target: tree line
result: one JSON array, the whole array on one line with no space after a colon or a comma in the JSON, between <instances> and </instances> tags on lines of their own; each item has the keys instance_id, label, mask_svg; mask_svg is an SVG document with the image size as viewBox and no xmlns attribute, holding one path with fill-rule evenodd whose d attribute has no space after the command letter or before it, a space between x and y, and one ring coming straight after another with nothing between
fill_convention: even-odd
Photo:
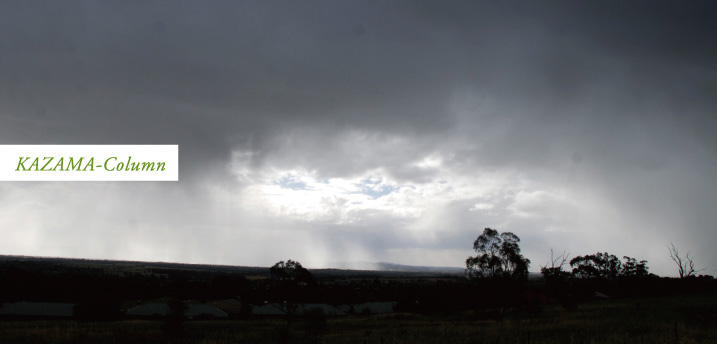
<instances>
[{"instance_id":1,"label":"tree line","mask_svg":"<svg viewBox=\"0 0 717 344\"><path fill-rule=\"evenodd\" d=\"M485 228L482 234L477 237L473 244L473 248L478 255L466 258L466 275L469 279L484 278L511 278L520 279L527 278L530 260L523 256L520 249L520 238L512 232L501 233L495 229ZM552 280L571 277L587 279L595 279L614 280L622 278L631 279L657 276L648 272L647 261L625 256L622 260L615 255L604 252L573 257L568 263L568 255L564 252L556 258L551 248L551 261L540 269L541 273L545 279ZM677 266L680 278L694 277L699 270L695 269L694 259L689 254L682 256L672 242L668 248L670 256ZM571 271L564 270L567 264L571 267Z\"/></svg>"}]
</instances>

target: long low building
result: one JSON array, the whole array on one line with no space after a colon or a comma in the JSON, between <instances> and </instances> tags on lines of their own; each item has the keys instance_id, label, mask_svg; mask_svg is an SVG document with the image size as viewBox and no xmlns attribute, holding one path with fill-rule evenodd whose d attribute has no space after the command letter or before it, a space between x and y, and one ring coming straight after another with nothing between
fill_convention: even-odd
<instances>
[{"instance_id":1,"label":"long low building","mask_svg":"<svg viewBox=\"0 0 717 344\"><path fill-rule=\"evenodd\" d=\"M70 303L54 303L21 301L16 303L3 304L0 308L0 316L12 317L16 316L23 317L73 317L76 304ZM310 303L297 305L294 314L299 315L308 314L319 309L326 316L340 316L352 314L378 314L393 313L397 302L370 302L361 304L334 306L328 304ZM170 314L170 308L167 303L156 302L139 305L126 311L126 315L132 317L162 317ZM188 304L184 316L188 318L199 318L203 317L214 318L228 318L228 313L216 307L206 304ZM286 305L275 303L268 303L263 305L252 307L252 315L287 315Z\"/></svg>"},{"instance_id":2,"label":"long low building","mask_svg":"<svg viewBox=\"0 0 717 344\"><path fill-rule=\"evenodd\" d=\"M297 304L293 314L300 315L307 314L317 309L327 316L338 316L352 314L382 314L393 313L397 302L370 302L361 304L334 306L326 304ZM272 303L268 303L260 306L256 306L252 308L252 314L259 315L286 315L288 311L286 304Z\"/></svg>"},{"instance_id":3,"label":"long low building","mask_svg":"<svg viewBox=\"0 0 717 344\"><path fill-rule=\"evenodd\" d=\"M344 305L340 306L340 309L345 312L351 314L384 314L393 313L397 302L369 302L367 303L358 304L352 305Z\"/></svg>"},{"instance_id":4,"label":"long low building","mask_svg":"<svg viewBox=\"0 0 717 344\"><path fill-rule=\"evenodd\" d=\"M165 303L147 303L127 310L126 315L131 316L147 317L154 316L167 316L170 312L170 307ZM229 317L227 313L213 306L205 304L187 304L187 308L184 313L184 316L190 318L194 318L203 316L217 318L224 318Z\"/></svg>"},{"instance_id":5,"label":"long low building","mask_svg":"<svg viewBox=\"0 0 717 344\"><path fill-rule=\"evenodd\" d=\"M21 301L15 303L3 304L0 308L0 316L16 316L39 317L72 317L74 308L77 304L69 303L58 303L36 302Z\"/></svg>"}]
</instances>

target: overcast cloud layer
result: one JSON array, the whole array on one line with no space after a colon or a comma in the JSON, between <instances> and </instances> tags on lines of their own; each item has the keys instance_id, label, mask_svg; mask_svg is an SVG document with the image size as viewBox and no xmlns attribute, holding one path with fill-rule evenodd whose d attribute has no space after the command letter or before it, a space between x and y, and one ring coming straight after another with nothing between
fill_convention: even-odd
<instances>
[{"instance_id":1,"label":"overcast cloud layer","mask_svg":"<svg viewBox=\"0 0 717 344\"><path fill-rule=\"evenodd\" d=\"M310 267L331 266L331 262L380 261L417 265L462 266L476 237L486 227L517 233L534 272L549 259L550 248L580 256L601 251L648 260L652 273L676 275L665 246L672 242L685 253L689 250L704 273L717 274L717 181L717 7L714 2L563 3L328 1L279 2L171 1L3 1L0 5L0 144L179 144L180 182L0 183L0 254L34 255L267 266L279 260L295 259Z\"/></svg>"}]
</instances>

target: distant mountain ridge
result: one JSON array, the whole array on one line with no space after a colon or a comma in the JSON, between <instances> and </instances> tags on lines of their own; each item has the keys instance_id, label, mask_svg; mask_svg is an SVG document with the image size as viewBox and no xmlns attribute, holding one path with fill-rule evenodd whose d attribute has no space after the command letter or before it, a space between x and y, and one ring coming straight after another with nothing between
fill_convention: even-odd
<instances>
[{"instance_id":1,"label":"distant mountain ridge","mask_svg":"<svg viewBox=\"0 0 717 344\"><path fill-rule=\"evenodd\" d=\"M464 276L465 272L465 267L444 267L422 266L405 265L386 262L379 262L375 263L369 262L334 262L330 264L331 268L337 269L367 271L392 272L403 272L440 274L444 274L458 276ZM541 278L543 276L538 272L529 272L527 276L531 279Z\"/></svg>"},{"instance_id":2,"label":"distant mountain ridge","mask_svg":"<svg viewBox=\"0 0 717 344\"><path fill-rule=\"evenodd\" d=\"M387 271L404 272L428 272L454 274L464 274L465 268L459 267L443 267L421 266L405 265L386 262L334 262L329 264L331 268L351 270Z\"/></svg>"},{"instance_id":3,"label":"distant mountain ridge","mask_svg":"<svg viewBox=\"0 0 717 344\"><path fill-rule=\"evenodd\" d=\"M374 271L397 272L426 272L437 273L458 274L463 275L465 268L458 267L443 267L417 266L398 264L386 262L332 262L323 267L314 267L306 266L310 270L324 270L328 269L347 270ZM145 261L120 260L106 259L82 258L47 257L33 256L4 255L0 255L0 261L16 260L29 261L56 261L92 264L136 264L163 265L212 268L213 267L255 269L262 269L265 267L221 264L212 264L167 262Z\"/></svg>"},{"instance_id":4,"label":"distant mountain ridge","mask_svg":"<svg viewBox=\"0 0 717 344\"><path fill-rule=\"evenodd\" d=\"M95 266L112 265L141 265L149 267L167 267L189 269L197 269L211 271L231 271L249 274L268 274L268 267L211 264L201 264L166 262L131 261L73 258L0 255L0 261L21 261L60 262L67 264L91 265ZM307 267L310 271L318 273L333 270L344 270L348 272L353 271L361 275L372 272L387 273L408 273L412 275L424 273L436 275L465 276L465 267L449 267L417 266L391 263L387 262L332 262L323 267ZM529 272L529 278L539 278L541 273Z\"/></svg>"}]
</instances>

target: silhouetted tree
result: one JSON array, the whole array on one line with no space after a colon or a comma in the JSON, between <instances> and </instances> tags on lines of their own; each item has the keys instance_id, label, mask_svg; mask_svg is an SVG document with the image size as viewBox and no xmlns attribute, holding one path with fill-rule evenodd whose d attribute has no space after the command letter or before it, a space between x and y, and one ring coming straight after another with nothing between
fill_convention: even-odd
<instances>
[{"instance_id":1,"label":"silhouetted tree","mask_svg":"<svg viewBox=\"0 0 717 344\"><path fill-rule=\"evenodd\" d=\"M601 253L599 252L593 255L578 256L573 258L570 262L570 264L573 268L573 275L582 278L594 278L609 279L611 280L617 278L620 273L622 264L617 256L606 253Z\"/></svg>"},{"instance_id":2,"label":"silhouetted tree","mask_svg":"<svg viewBox=\"0 0 717 344\"><path fill-rule=\"evenodd\" d=\"M275 264L269 269L271 278L274 282L274 290L279 292L283 300L275 304L279 310L287 315L287 327L290 326L294 316L297 312L302 294L306 292L306 287L317 285L311 273L298 262L291 260L285 261L280 261Z\"/></svg>"},{"instance_id":3,"label":"silhouetted tree","mask_svg":"<svg viewBox=\"0 0 717 344\"><path fill-rule=\"evenodd\" d=\"M474 257L468 257L466 261L466 272L469 277L527 277L528 268L530 261L521 255L519 244L520 240L518 236L510 232L499 233L498 231L490 228L485 228L483 233L474 241L473 248L479 254Z\"/></svg>"},{"instance_id":4,"label":"silhouetted tree","mask_svg":"<svg viewBox=\"0 0 717 344\"><path fill-rule=\"evenodd\" d=\"M675 263L678 267L678 271L680 278L684 278L689 277L694 275L697 271L695 270L693 257L691 257L689 252L683 257L681 257L678 250L671 242L668 248L671 258Z\"/></svg>"},{"instance_id":5,"label":"silhouetted tree","mask_svg":"<svg viewBox=\"0 0 717 344\"><path fill-rule=\"evenodd\" d=\"M567 263L569 253L564 252L555 258L552 248L550 262L544 266L541 266L541 273L545 280L548 294L562 305L566 310L574 310L576 307L576 302L570 290L570 286L569 279L571 275L570 272L564 270L564 267Z\"/></svg>"},{"instance_id":6,"label":"silhouetted tree","mask_svg":"<svg viewBox=\"0 0 717 344\"><path fill-rule=\"evenodd\" d=\"M274 264L270 269L270 275L273 280L289 282L295 282L298 284L313 284L315 281L311 273L298 262L291 260L285 261L280 261Z\"/></svg>"},{"instance_id":7,"label":"silhouetted tree","mask_svg":"<svg viewBox=\"0 0 717 344\"><path fill-rule=\"evenodd\" d=\"M622 265L622 268L620 273L620 277L633 278L641 278L649 276L646 260L642 260L638 262L635 258L624 256L625 261Z\"/></svg>"},{"instance_id":8,"label":"silhouetted tree","mask_svg":"<svg viewBox=\"0 0 717 344\"><path fill-rule=\"evenodd\" d=\"M570 273L562 269L567 263L569 253L563 252L560 256L554 257L554 253L551 247L551 259L549 263L544 266L541 266L541 273L547 281L561 281L567 279L570 275Z\"/></svg>"},{"instance_id":9,"label":"silhouetted tree","mask_svg":"<svg viewBox=\"0 0 717 344\"><path fill-rule=\"evenodd\" d=\"M184 328L183 323L186 310L188 310L188 307L186 303L176 298L173 298L168 301L169 312L166 317L163 324L163 330L165 334L170 337L181 337L184 333Z\"/></svg>"}]
</instances>

